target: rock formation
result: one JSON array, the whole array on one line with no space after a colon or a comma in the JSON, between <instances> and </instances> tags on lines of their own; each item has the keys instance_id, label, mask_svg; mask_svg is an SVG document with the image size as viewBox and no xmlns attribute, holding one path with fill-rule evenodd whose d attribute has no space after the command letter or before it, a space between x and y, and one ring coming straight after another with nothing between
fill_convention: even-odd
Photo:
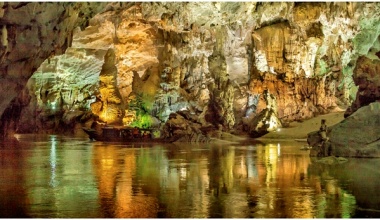
<instances>
[{"instance_id":1,"label":"rock formation","mask_svg":"<svg viewBox=\"0 0 380 220\"><path fill-rule=\"evenodd\" d=\"M353 78L355 84L358 88L356 98L350 107L345 113L345 117L351 114L357 110L361 107L369 104L376 101L380 101L380 79L379 75L380 67L380 61L377 57L373 58L369 58L364 56L358 58L354 71Z\"/></svg>"},{"instance_id":2,"label":"rock formation","mask_svg":"<svg viewBox=\"0 0 380 220\"><path fill-rule=\"evenodd\" d=\"M104 59L104 63L101 71L99 77L99 93L97 97L95 102L91 103L91 110L95 115L99 116L99 120L108 124L109 125L120 125L124 116L124 109L125 111L124 103L117 86L117 69L115 65L115 54L113 49L109 49L106 54Z\"/></svg>"},{"instance_id":3,"label":"rock formation","mask_svg":"<svg viewBox=\"0 0 380 220\"><path fill-rule=\"evenodd\" d=\"M90 109L90 105L96 101L96 95L99 94L99 78L105 58L104 58L106 51L102 50L96 50L68 48L65 54L53 57L43 62L38 70L32 76L27 85L26 93L30 99L30 104L22 109L19 121L18 131L23 133L36 132L53 131L65 126L72 127L79 121L83 121L88 120L91 115L88 111ZM75 72L83 73L76 76Z\"/></svg>"},{"instance_id":4,"label":"rock formation","mask_svg":"<svg viewBox=\"0 0 380 220\"><path fill-rule=\"evenodd\" d=\"M380 122L380 102L374 102L366 106L360 108L355 112L343 121L329 128L328 136L330 140L322 147L328 147L332 150L331 154L335 156L344 157L380 157L380 134L379 130ZM312 156L317 156L317 146L320 142L318 132L313 132L308 135L308 143L314 148L310 151ZM320 155L324 157L328 155Z\"/></svg>"},{"instance_id":5,"label":"rock formation","mask_svg":"<svg viewBox=\"0 0 380 220\"><path fill-rule=\"evenodd\" d=\"M379 3L355 2L351 3L277 2L158 2L136 3L2 3L1 15L2 33L1 62L3 90L0 94L0 110L2 131L29 132L36 128L41 131L59 127L69 130L73 127L88 124L94 120L99 120L127 125L150 126L165 126L171 115L186 111L191 117L191 122L201 126L203 132L210 129L241 133L246 132L255 137L285 125L292 121L310 118L316 115L344 109L354 100L352 111L377 99L370 97L376 87L362 82L363 77L370 79L366 71L358 72L365 66L376 65L378 47ZM62 69L55 63L66 63L73 68L69 77L83 81L65 85L52 78L60 76ZM113 50L115 56L111 78L103 74L108 64L106 52ZM112 97L118 97L109 104L103 96L111 91L107 87L112 87ZM103 115L110 110L115 117L115 121L107 121ZM52 76L42 85L39 75ZM35 76L28 81L28 90L23 90L27 81L35 71ZM52 102L61 111L52 112Z\"/></svg>"},{"instance_id":6,"label":"rock formation","mask_svg":"<svg viewBox=\"0 0 380 220\"><path fill-rule=\"evenodd\" d=\"M17 98L18 94L26 94L22 91L25 87L28 80L41 64L45 60L52 56L62 54L66 48L71 46L72 40L73 30L78 27L83 28L87 26L88 19L92 17L103 9L105 3L81 3L45 2L41 3L35 2L3 2L0 3L1 37L0 55L1 59L0 64L1 73L0 104L0 110L1 120L0 125L3 135L17 127L18 115L14 111L20 112L23 107L29 103L22 101L29 100L22 97L26 95L21 95ZM13 123L15 126L8 126Z\"/></svg>"}]
</instances>

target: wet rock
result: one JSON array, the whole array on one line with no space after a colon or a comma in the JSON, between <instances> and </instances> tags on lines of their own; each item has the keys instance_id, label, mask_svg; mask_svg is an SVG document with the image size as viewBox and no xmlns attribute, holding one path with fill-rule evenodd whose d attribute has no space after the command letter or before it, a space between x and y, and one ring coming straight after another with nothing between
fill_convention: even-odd
<instances>
[{"instance_id":1,"label":"wet rock","mask_svg":"<svg viewBox=\"0 0 380 220\"><path fill-rule=\"evenodd\" d=\"M82 117L86 115L84 111L76 110L72 110L74 111L69 111L64 113L61 120L63 123L61 124L68 128L74 128L76 123L79 121L81 121L82 118L85 119L90 119L90 117ZM85 121L87 120L83 120ZM64 128L63 126L62 128Z\"/></svg>"},{"instance_id":2,"label":"wet rock","mask_svg":"<svg viewBox=\"0 0 380 220\"><path fill-rule=\"evenodd\" d=\"M169 117L169 119L165 124L163 128L164 133L162 137L171 138L175 137L175 138L177 142L196 142L194 143L203 142L209 142L210 138L206 136L207 135L203 133L201 129L201 125L199 123L195 123L185 119L184 117L180 115L175 113L171 113Z\"/></svg>"}]
</instances>

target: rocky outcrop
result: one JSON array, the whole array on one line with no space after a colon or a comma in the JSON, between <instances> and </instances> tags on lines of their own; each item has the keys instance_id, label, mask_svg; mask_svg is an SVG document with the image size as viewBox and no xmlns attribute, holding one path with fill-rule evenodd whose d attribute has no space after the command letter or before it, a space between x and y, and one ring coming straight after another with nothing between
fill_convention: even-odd
<instances>
[{"instance_id":1,"label":"rocky outcrop","mask_svg":"<svg viewBox=\"0 0 380 220\"><path fill-rule=\"evenodd\" d=\"M380 157L380 134L379 130L380 122L380 102L374 102L366 106L360 108L355 112L340 123L328 128L328 134L329 140L324 147L329 147L332 151L332 155L343 157ZM308 142L313 148L311 151L311 155L317 156L316 148L318 149L317 145L320 143L318 132L313 132L308 135Z\"/></svg>"},{"instance_id":2,"label":"rocky outcrop","mask_svg":"<svg viewBox=\"0 0 380 220\"><path fill-rule=\"evenodd\" d=\"M278 116L284 123L289 121L300 120L313 117L317 114L321 114L329 112L335 109L340 104L346 102L342 92L337 91L341 80L339 66L332 69L325 69L329 64L322 60L316 59L321 55L319 50L326 41L325 36L319 31L315 30L311 33L302 35L299 34L298 26L292 26L290 22L280 22L255 30L253 33L255 63L252 69L250 85L250 93L254 96L258 97L256 105L256 113L266 108L267 104L263 93L267 90L277 98ZM305 26L305 30L315 28L313 24L318 23L320 19L320 12L316 12L317 8L322 9L322 5L314 5L302 4L294 8L293 16L298 25ZM306 21L299 18L303 12L304 7L308 8L312 7L312 12ZM322 62L325 67L321 68ZM303 39L307 39L306 43Z\"/></svg>"},{"instance_id":3,"label":"rocky outcrop","mask_svg":"<svg viewBox=\"0 0 380 220\"><path fill-rule=\"evenodd\" d=\"M345 113L345 116L349 116L358 109L363 106L369 105L371 103L376 101L380 101L380 78L379 74L380 70L380 62L379 57L371 58L373 59L363 56L361 56L357 61L354 71L353 77L355 84L358 88L356 98L350 107Z\"/></svg>"},{"instance_id":4,"label":"rocky outcrop","mask_svg":"<svg viewBox=\"0 0 380 220\"><path fill-rule=\"evenodd\" d=\"M168 121L165 123L162 136L169 139L171 138L179 142L192 142L196 143L205 142L209 142L211 138L207 136L207 132L201 130L202 127L201 124L197 123L197 119L193 117L187 112L179 112L178 114L174 113L170 114Z\"/></svg>"},{"instance_id":5,"label":"rocky outcrop","mask_svg":"<svg viewBox=\"0 0 380 220\"><path fill-rule=\"evenodd\" d=\"M262 111L250 122L249 127L249 132L250 136L254 138L263 136L264 135L270 132L275 131L279 128L283 127L282 126L282 122L279 120L278 116L278 112L277 103L275 97L268 92L270 91L264 91L264 95L267 96L265 99L267 102L266 104L267 108Z\"/></svg>"}]
</instances>

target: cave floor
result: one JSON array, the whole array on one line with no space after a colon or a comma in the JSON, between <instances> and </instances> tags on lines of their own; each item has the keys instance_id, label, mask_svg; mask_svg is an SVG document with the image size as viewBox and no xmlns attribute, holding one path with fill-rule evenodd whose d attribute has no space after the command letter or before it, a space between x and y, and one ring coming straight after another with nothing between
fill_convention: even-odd
<instances>
[{"instance_id":1,"label":"cave floor","mask_svg":"<svg viewBox=\"0 0 380 220\"><path fill-rule=\"evenodd\" d=\"M318 116L302 122L292 122L289 127L282 128L275 132L271 132L257 139L258 140L279 139L283 139L287 140L292 139L306 139L308 133L318 130L320 126L321 119L326 119L327 126L331 126L336 124L340 122L344 119L344 114L343 110L338 112L335 112L323 115Z\"/></svg>"}]
</instances>

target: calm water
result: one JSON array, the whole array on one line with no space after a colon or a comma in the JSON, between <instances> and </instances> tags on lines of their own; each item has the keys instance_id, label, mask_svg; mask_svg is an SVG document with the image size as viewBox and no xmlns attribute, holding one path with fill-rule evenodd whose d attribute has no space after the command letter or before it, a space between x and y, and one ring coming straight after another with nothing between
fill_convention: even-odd
<instances>
[{"instance_id":1,"label":"calm water","mask_svg":"<svg viewBox=\"0 0 380 220\"><path fill-rule=\"evenodd\" d=\"M178 218L302 218L380 217L380 159L351 159L346 163L338 165L325 165L314 162L308 155L308 151L299 150L303 143L291 142L283 142L263 145L257 143L221 146L208 144L196 145L181 144L121 145L89 141L85 138L72 138L61 136L43 136L19 135L19 142L5 142L0 144L0 217L69 218L97 218L141 218L173 217Z\"/></svg>"}]
</instances>

